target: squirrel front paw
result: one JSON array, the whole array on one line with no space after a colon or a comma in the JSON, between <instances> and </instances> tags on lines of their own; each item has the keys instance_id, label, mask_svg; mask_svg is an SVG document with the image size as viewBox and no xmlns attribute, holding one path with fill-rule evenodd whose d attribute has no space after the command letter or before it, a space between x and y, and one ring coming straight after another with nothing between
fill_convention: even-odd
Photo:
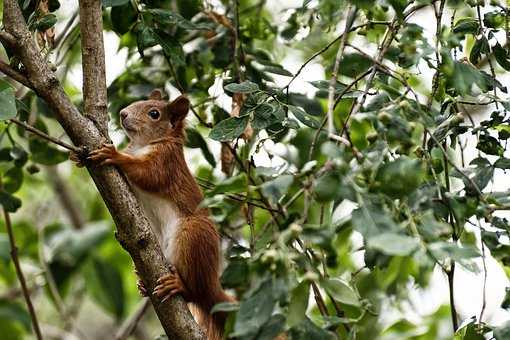
<instances>
[{"instance_id":1,"label":"squirrel front paw","mask_svg":"<svg viewBox=\"0 0 510 340\"><path fill-rule=\"evenodd\" d=\"M91 151L87 159L88 160L99 163L99 165L103 165L114 164L119 154L114 145L112 144L108 144L104 143L101 148Z\"/></svg>"}]
</instances>

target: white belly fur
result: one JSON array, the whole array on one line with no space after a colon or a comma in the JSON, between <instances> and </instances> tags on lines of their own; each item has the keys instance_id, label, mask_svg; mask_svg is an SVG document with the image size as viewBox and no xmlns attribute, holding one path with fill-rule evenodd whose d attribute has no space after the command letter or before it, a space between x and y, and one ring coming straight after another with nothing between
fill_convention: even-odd
<instances>
[{"instance_id":1,"label":"white belly fur","mask_svg":"<svg viewBox=\"0 0 510 340\"><path fill-rule=\"evenodd\" d=\"M142 190L133 185L135 193L139 199L150 222L153 231L165 256L170 263L174 263L175 249L175 240L180 224L180 217L177 208L168 200L151 193Z\"/></svg>"}]
</instances>

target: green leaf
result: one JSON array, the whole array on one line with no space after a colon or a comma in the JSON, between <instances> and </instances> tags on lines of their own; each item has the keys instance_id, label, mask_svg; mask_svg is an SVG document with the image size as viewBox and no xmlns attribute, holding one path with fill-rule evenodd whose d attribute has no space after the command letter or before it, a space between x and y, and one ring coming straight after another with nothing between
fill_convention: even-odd
<instances>
[{"instance_id":1,"label":"green leaf","mask_svg":"<svg viewBox=\"0 0 510 340\"><path fill-rule=\"evenodd\" d=\"M29 149L31 153L31 159L33 162L45 165L55 165L63 162L69 159L68 153L59 150L48 144L48 142L42 140L37 137L33 136L29 140Z\"/></svg>"},{"instance_id":2,"label":"green leaf","mask_svg":"<svg viewBox=\"0 0 510 340\"><path fill-rule=\"evenodd\" d=\"M476 167L467 169L468 175L476 185L479 190L483 190L493 178L494 172L494 168L488 160L481 157L479 157L472 160L469 165ZM452 176L459 178L463 181L467 191L475 193L478 191L473 187L472 183L456 170L452 171Z\"/></svg>"},{"instance_id":3,"label":"green leaf","mask_svg":"<svg viewBox=\"0 0 510 340\"><path fill-rule=\"evenodd\" d=\"M437 219L434 215L432 211L426 211L420 218L421 223L417 224L417 229L424 239L426 241L430 242L439 240L440 237L447 235L451 232L451 226L444 222Z\"/></svg>"},{"instance_id":4,"label":"green leaf","mask_svg":"<svg viewBox=\"0 0 510 340\"><path fill-rule=\"evenodd\" d=\"M419 244L418 240L412 237L394 233L385 233L371 237L367 241L367 246L370 248L376 249L388 255L393 256L405 256L410 254L416 250Z\"/></svg>"},{"instance_id":5,"label":"green leaf","mask_svg":"<svg viewBox=\"0 0 510 340\"><path fill-rule=\"evenodd\" d=\"M102 242L104 241L110 232L109 226L105 224L100 223L87 225L87 228L76 230L66 228L52 234L48 241L48 255L50 262L59 259L67 261L76 262L82 257L88 254L90 250L98 246Z\"/></svg>"},{"instance_id":6,"label":"green leaf","mask_svg":"<svg viewBox=\"0 0 510 340\"><path fill-rule=\"evenodd\" d=\"M95 284L88 284L88 288L95 299L104 309L114 315L118 321L120 320L124 314L125 310L125 301L126 299L121 275L118 269L114 266L98 258L94 258L92 263L93 263L94 272L95 276L93 280Z\"/></svg>"},{"instance_id":7,"label":"green leaf","mask_svg":"<svg viewBox=\"0 0 510 340\"><path fill-rule=\"evenodd\" d=\"M244 132L249 120L249 116L243 116L241 117L231 117L224 120L215 125L210 132L209 137L215 140L223 142L233 140L238 137Z\"/></svg>"},{"instance_id":8,"label":"green leaf","mask_svg":"<svg viewBox=\"0 0 510 340\"><path fill-rule=\"evenodd\" d=\"M239 309L239 303L237 302L221 302L223 303L219 303L215 304L213 308L211 309L210 313L213 314L217 312L229 312L238 311Z\"/></svg>"},{"instance_id":9,"label":"green leaf","mask_svg":"<svg viewBox=\"0 0 510 340\"><path fill-rule=\"evenodd\" d=\"M2 183L5 190L6 191L12 194L19 190L23 182L23 173L22 169L16 166L15 166L11 168L2 176Z\"/></svg>"},{"instance_id":10,"label":"green leaf","mask_svg":"<svg viewBox=\"0 0 510 340\"><path fill-rule=\"evenodd\" d=\"M479 324L474 320L470 320L469 324L462 323L465 325L460 328L455 332L454 336L454 340L484 340L487 338L483 334L490 332L492 329L483 324Z\"/></svg>"},{"instance_id":11,"label":"green leaf","mask_svg":"<svg viewBox=\"0 0 510 340\"><path fill-rule=\"evenodd\" d=\"M479 29L479 25L478 21L473 18L463 18L459 20L458 20L454 26L453 29L454 34L455 33L468 34L475 34L477 33Z\"/></svg>"},{"instance_id":12,"label":"green leaf","mask_svg":"<svg viewBox=\"0 0 510 340\"><path fill-rule=\"evenodd\" d=\"M179 14L169 10L165 9L150 9L146 11L146 12L151 14L154 18L154 20L161 24L165 26L170 25L175 25L185 30L191 30L204 29L208 27L195 24L184 18Z\"/></svg>"},{"instance_id":13,"label":"green leaf","mask_svg":"<svg viewBox=\"0 0 510 340\"><path fill-rule=\"evenodd\" d=\"M326 202L331 201L337 198L339 193L339 189L341 184L341 177L339 171L330 171L325 174L316 180L313 187L314 192L317 202Z\"/></svg>"},{"instance_id":14,"label":"green leaf","mask_svg":"<svg viewBox=\"0 0 510 340\"><path fill-rule=\"evenodd\" d=\"M0 204L7 210L5 211L12 212L10 213L16 212L17 209L21 207L22 203L20 199L12 195L3 189L0 189Z\"/></svg>"},{"instance_id":15,"label":"green leaf","mask_svg":"<svg viewBox=\"0 0 510 340\"><path fill-rule=\"evenodd\" d=\"M510 169L510 160L509 158L501 157L494 163L494 167L496 168L505 169Z\"/></svg>"},{"instance_id":16,"label":"green leaf","mask_svg":"<svg viewBox=\"0 0 510 340\"><path fill-rule=\"evenodd\" d=\"M293 74L282 67L280 66L274 66L268 65L263 68L262 71L275 74L291 77L293 76Z\"/></svg>"},{"instance_id":17,"label":"green leaf","mask_svg":"<svg viewBox=\"0 0 510 340\"><path fill-rule=\"evenodd\" d=\"M329 91L329 81L325 80L319 80L315 81L311 81L310 84L317 88L319 90L317 94L318 95L322 95L326 98ZM361 91L353 90L349 90L344 94L342 98L357 98L362 93ZM334 91L335 95L338 95L345 91L346 87L347 86L337 81L335 86L334 87Z\"/></svg>"},{"instance_id":18,"label":"green leaf","mask_svg":"<svg viewBox=\"0 0 510 340\"><path fill-rule=\"evenodd\" d=\"M360 302L358 297L354 290L345 283L339 279L331 278L330 279L326 279L321 283L324 289L337 301L344 304L355 306L360 306Z\"/></svg>"},{"instance_id":19,"label":"green leaf","mask_svg":"<svg viewBox=\"0 0 510 340\"><path fill-rule=\"evenodd\" d=\"M336 335L330 332L320 328L307 318L302 322L302 323L294 327L289 330L290 338L292 340L333 340L338 339Z\"/></svg>"},{"instance_id":20,"label":"green leaf","mask_svg":"<svg viewBox=\"0 0 510 340\"><path fill-rule=\"evenodd\" d=\"M242 173L236 176L228 178L217 184L208 194L213 195L223 193L232 193L245 192L247 189L247 179L245 174Z\"/></svg>"},{"instance_id":21,"label":"green leaf","mask_svg":"<svg viewBox=\"0 0 510 340\"><path fill-rule=\"evenodd\" d=\"M290 105L287 106L292 113L300 122L309 127L317 129L320 128L320 122L316 120L309 115L301 108L296 106Z\"/></svg>"},{"instance_id":22,"label":"green leaf","mask_svg":"<svg viewBox=\"0 0 510 340\"><path fill-rule=\"evenodd\" d=\"M292 175L282 175L268 182L265 182L261 187L263 194L272 198L277 203L287 192L293 182L294 178Z\"/></svg>"},{"instance_id":23,"label":"green leaf","mask_svg":"<svg viewBox=\"0 0 510 340\"><path fill-rule=\"evenodd\" d=\"M354 78L366 71L371 67L373 63L372 63L371 59L361 54L357 53L353 53L351 54L345 54L340 63L340 73L349 77Z\"/></svg>"},{"instance_id":24,"label":"green leaf","mask_svg":"<svg viewBox=\"0 0 510 340\"><path fill-rule=\"evenodd\" d=\"M459 261L481 256L478 250L475 246L470 245L460 246L456 244L448 242L436 242L430 244L427 246L434 256L437 259L441 261L450 258L455 261Z\"/></svg>"},{"instance_id":25,"label":"green leaf","mask_svg":"<svg viewBox=\"0 0 510 340\"><path fill-rule=\"evenodd\" d=\"M248 280L249 274L249 267L245 259L241 258L234 258L229 261L227 268L223 272L221 276L221 282L223 287L230 288L234 288L244 283Z\"/></svg>"},{"instance_id":26,"label":"green leaf","mask_svg":"<svg viewBox=\"0 0 510 340\"><path fill-rule=\"evenodd\" d=\"M487 134L482 134L479 136L479 140L477 145L476 148L481 151L487 154L492 155L502 156L505 150L504 148L497 139Z\"/></svg>"},{"instance_id":27,"label":"green leaf","mask_svg":"<svg viewBox=\"0 0 510 340\"><path fill-rule=\"evenodd\" d=\"M271 125L278 122L278 119L273 115L274 105L267 103L262 103L255 108L252 123L252 127L257 130L261 130L266 128Z\"/></svg>"},{"instance_id":28,"label":"green leaf","mask_svg":"<svg viewBox=\"0 0 510 340\"><path fill-rule=\"evenodd\" d=\"M36 21L33 25L34 28L40 31L45 31L49 29L54 26L57 22L57 18L55 14L50 13L45 15L41 18Z\"/></svg>"},{"instance_id":29,"label":"green leaf","mask_svg":"<svg viewBox=\"0 0 510 340\"><path fill-rule=\"evenodd\" d=\"M484 14L484 17L483 22L486 27L495 28L501 28L505 23L505 16L503 12L501 11L492 11L494 12L489 12Z\"/></svg>"},{"instance_id":30,"label":"green leaf","mask_svg":"<svg viewBox=\"0 0 510 340\"><path fill-rule=\"evenodd\" d=\"M263 328L260 330L256 337L257 340L272 340L277 339L280 334L284 331L285 325L285 316L281 314L276 314L271 316L270 320L264 324Z\"/></svg>"},{"instance_id":31,"label":"green leaf","mask_svg":"<svg viewBox=\"0 0 510 340\"><path fill-rule=\"evenodd\" d=\"M393 198L399 198L411 194L421 184L425 177L425 169L422 162L417 159L412 159L405 156L403 156L395 160L384 164L379 169L376 176L376 182L373 188L386 194Z\"/></svg>"},{"instance_id":32,"label":"green leaf","mask_svg":"<svg viewBox=\"0 0 510 340\"><path fill-rule=\"evenodd\" d=\"M429 140L431 144L430 147L431 147L433 143L442 143L450 131L451 132L456 127L458 127L463 120L462 116L456 114L450 116L438 125L433 134L433 138Z\"/></svg>"},{"instance_id":33,"label":"green leaf","mask_svg":"<svg viewBox=\"0 0 510 340\"><path fill-rule=\"evenodd\" d=\"M202 5L202 1L200 0L177 0L177 5L179 13L183 15L184 18L190 19L200 12Z\"/></svg>"},{"instance_id":34,"label":"green leaf","mask_svg":"<svg viewBox=\"0 0 510 340\"><path fill-rule=\"evenodd\" d=\"M4 300L0 300L0 323L14 321L18 322L22 325L25 330L29 331L31 328L31 320L29 315L25 308L21 304Z\"/></svg>"},{"instance_id":35,"label":"green leaf","mask_svg":"<svg viewBox=\"0 0 510 340\"><path fill-rule=\"evenodd\" d=\"M239 312L238 311L234 327L234 332L231 336L239 337L250 334L255 335L258 331L271 317L275 303L273 296L273 288L272 281L269 279L264 282L252 296L245 300L241 301Z\"/></svg>"},{"instance_id":36,"label":"green leaf","mask_svg":"<svg viewBox=\"0 0 510 340\"><path fill-rule=\"evenodd\" d=\"M131 1L129 0L102 0L102 3L105 8L110 7L123 5Z\"/></svg>"},{"instance_id":37,"label":"green leaf","mask_svg":"<svg viewBox=\"0 0 510 340\"><path fill-rule=\"evenodd\" d=\"M241 83L231 83L224 86L225 90L235 93L250 93L254 92L259 91L259 87L257 84L250 81L245 81Z\"/></svg>"},{"instance_id":38,"label":"green leaf","mask_svg":"<svg viewBox=\"0 0 510 340\"><path fill-rule=\"evenodd\" d=\"M487 88L487 83L481 72L476 69L470 65L464 63L458 62L454 62L454 65L452 77L452 86L458 90L460 94L470 94L473 84L477 85L484 92Z\"/></svg>"},{"instance_id":39,"label":"green leaf","mask_svg":"<svg viewBox=\"0 0 510 340\"><path fill-rule=\"evenodd\" d=\"M383 232L398 232L399 229L397 225L390 215L380 206L367 202L358 202L360 207L352 212L352 222L354 229L360 232L366 240Z\"/></svg>"},{"instance_id":40,"label":"green leaf","mask_svg":"<svg viewBox=\"0 0 510 340\"><path fill-rule=\"evenodd\" d=\"M93 250L97 248L110 234L110 225L98 223L96 224L91 224L80 230L76 230L68 228L62 228L54 232L47 238L46 245L48 253L48 262L52 273L59 288L84 262L89 255L93 254Z\"/></svg>"},{"instance_id":41,"label":"green leaf","mask_svg":"<svg viewBox=\"0 0 510 340\"><path fill-rule=\"evenodd\" d=\"M186 146L190 148L198 148L201 150L204 157L210 165L214 168L216 164L214 157L210 151L206 142L200 133L196 129L190 128L186 128Z\"/></svg>"},{"instance_id":42,"label":"green leaf","mask_svg":"<svg viewBox=\"0 0 510 340\"><path fill-rule=\"evenodd\" d=\"M310 283L307 281L303 281L291 291L290 302L288 312L287 322L290 327L294 327L303 321L306 317L306 311L308 306L309 294Z\"/></svg>"},{"instance_id":43,"label":"green leaf","mask_svg":"<svg viewBox=\"0 0 510 340\"><path fill-rule=\"evenodd\" d=\"M150 27L142 23L138 23L136 27L137 37L137 46L139 54L143 57L144 55L144 50L147 48L152 47L158 44L158 37L154 30Z\"/></svg>"},{"instance_id":44,"label":"green leaf","mask_svg":"<svg viewBox=\"0 0 510 340\"><path fill-rule=\"evenodd\" d=\"M113 31L120 35L122 35L128 32L133 24L136 22L138 14L136 10L133 6L130 1L129 1L124 4L120 5L115 5L111 10L110 14L112 25Z\"/></svg>"},{"instance_id":45,"label":"green leaf","mask_svg":"<svg viewBox=\"0 0 510 340\"><path fill-rule=\"evenodd\" d=\"M10 150L9 154L12 159L14 160L14 164L18 167L23 167L26 163L28 159L28 154L22 147L18 146L13 146Z\"/></svg>"},{"instance_id":46,"label":"green leaf","mask_svg":"<svg viewBox=\"0 0 510 340\"><path fill-rule=\"evenodd\" d=\"M185 65L185 55L181 45L175 38L168 36L165 37L161 34L155 33L155 38L159 45L161 46L166 57L170 59L175 66L181 66Z\"/></svg>"},{"instance_id":47,"label":"green leaf","mask_svg":"<svg viewBox=\"0 0 510 340\"><path fill-rule=\"evenodd\" d=\"M17 109L16 109L14 89L9 83L2 79L0 79L0 120L4 121L15 117L17 113Z\"/></svg>"},{"instance_id":48,"label":"green leaf","mask_svg":"<svg viewBox=\"0 0 510 340\"><path fill-rule=\"evenodd\" d=\"M499 65L507 71L510 71L510 59L508 54L506 50L498 43L493 47L493 49L495 58Z\"/></svg>"},{"instance_id":49,"label":"green leaf","mask_svg":"<svg viewBox=\"0 0 510 340\"><path fill-rule=\"evenodd\" d=\"M57 0L49 0L48 3L48 10L51 12L53 12L59 9L60 7L60 2Z\"/></svg>"},{"instance_id":50,"label":"green leaf","mask_svg":"<svg viewBox=\"0 0 510 340\"><path fill-rule=\"evenodd\" d=\"M482 36L481 38L476 40L470 53L469 59L471 63L476 64L478 63L481 58L481 54L486 54L490 52L490 48L489 43L486 37Z\"/></svg>"}]
</instances>

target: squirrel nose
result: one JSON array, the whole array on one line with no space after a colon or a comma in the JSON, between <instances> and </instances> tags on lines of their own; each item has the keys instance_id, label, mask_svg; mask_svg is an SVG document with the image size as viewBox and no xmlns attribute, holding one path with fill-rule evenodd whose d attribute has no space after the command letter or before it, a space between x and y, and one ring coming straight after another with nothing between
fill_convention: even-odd
<instances>
[{"instance_id":1,"label":"squirrel nose","mask_svg":"<svg viewBox=\"0 0 510 340\"><path fill-rule=\"evenodd\" d=\"M126 116L127 118L128 112L125 110L121 110L120 113L121 120L125 120Z\"/></svg>"}]
</instances>

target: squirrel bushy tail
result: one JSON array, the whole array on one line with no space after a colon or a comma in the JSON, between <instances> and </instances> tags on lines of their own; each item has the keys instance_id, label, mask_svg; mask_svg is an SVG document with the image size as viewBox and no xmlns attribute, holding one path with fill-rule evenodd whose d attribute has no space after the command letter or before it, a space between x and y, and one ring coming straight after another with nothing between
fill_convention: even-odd
<instances>
[{"instance_id":1,"label":"squirrel bushy tail","mask_svg":"<svg viewBox=\"0 0 510 340\"><path fill-rule=\"evenodd\" d=\"M224 328L227 315L225 312L217 312L211 315L210 311L215 304L223 302L235 302L235 299L221 290L214 298L212 302L206 305L193 304L189 307L199 326L205 331L207 340L219 340L223 339Z\"/></svg>"}]
</instances>

